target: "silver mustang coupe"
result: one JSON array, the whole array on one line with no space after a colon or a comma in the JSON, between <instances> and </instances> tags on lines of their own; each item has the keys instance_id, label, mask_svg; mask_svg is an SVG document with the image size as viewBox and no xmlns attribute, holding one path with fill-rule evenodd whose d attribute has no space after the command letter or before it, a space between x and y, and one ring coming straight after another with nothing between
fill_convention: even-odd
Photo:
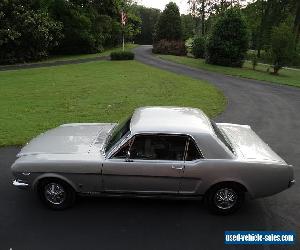
<instances>
[{"instance_id":1,"label":"silver mustang coupe","mask_svg":"<svg viewBox=\"0 0 300 250\"><path fill-rule=\"evenodd\" d=\"M12 184L19 188L36 190L43 202L51 208L56 209L65 209L74 203L77 194L84 195L93 195L159 197L169 197L197 199L204 197L204 201L212 211L221 214L228 214L237 210L241 205L246 193L253 198L268 196L278 193L294 185L293 172L293 167L289 165L265 144L249 126L225 123L213 123L201 110L194 108L170 107L144 107L138 109L126 120L120 124L100 123L85 123L65 124L41 134L23 147L11 169L15 179Z\"/></svg>"}]
</instances>

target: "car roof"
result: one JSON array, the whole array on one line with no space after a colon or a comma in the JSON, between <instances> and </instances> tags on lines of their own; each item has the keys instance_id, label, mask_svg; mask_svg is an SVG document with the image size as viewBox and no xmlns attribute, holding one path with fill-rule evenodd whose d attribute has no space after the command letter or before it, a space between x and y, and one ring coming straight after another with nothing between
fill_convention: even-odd
<instances>
[{"instance_id":1,"label":"car roof","mask_svg":"<svg viewBox=\"0 0 300 250\"><path fill-rule=\"evenodd\" d=\"M214 133L212 126L209 119L200 109L196 108L183 107L157 106L156 107L152 106L153 107L142 107L135 110L131 119L130 126L131 133L135 134L138 133L156 132L159 133L181 133L185 134L204 133Z\"/></svg>"}]
</instances>

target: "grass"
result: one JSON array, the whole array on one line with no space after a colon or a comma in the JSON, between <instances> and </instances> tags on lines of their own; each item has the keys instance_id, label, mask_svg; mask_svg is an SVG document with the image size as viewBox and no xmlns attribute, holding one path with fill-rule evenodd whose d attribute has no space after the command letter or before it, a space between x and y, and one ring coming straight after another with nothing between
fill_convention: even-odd
<instances>
[{"instance_id":1,"label":"grass","mask_svg":"<svg viewBox=\"0 0 300 250\"><path fill-rule=\"evenodd\" d=\"M267 72L268 65L258 64L255 71L252 68L251 62L245 62L243 68L237 68L220 66L208 64L205 63L204 59L197 59L189 57L184 57L169 55L159 55L160 58L174 62L197 68L224 74L229 75L252 79L270 82L280 84L293 86L300 87L300 70L284 69L280 70L278 75L273 75Z\"/></svg>"},{"instance_id":2,"label":"grass","mask_svg":"<svg viewBox=\"0 0 300 250\"><path fill-rule=\"evenodd\" d=\"M44 131L64 123L81 122L117 122L133 111L136 107L150 105L172 105L198 107L204 110L211 118L222 112L226 104L225 98L221 92L208 83L161 70L133 61L98 61L88 63L51 67L0 72L0 145L20 145Z\"/></svg>"}]
</instances>

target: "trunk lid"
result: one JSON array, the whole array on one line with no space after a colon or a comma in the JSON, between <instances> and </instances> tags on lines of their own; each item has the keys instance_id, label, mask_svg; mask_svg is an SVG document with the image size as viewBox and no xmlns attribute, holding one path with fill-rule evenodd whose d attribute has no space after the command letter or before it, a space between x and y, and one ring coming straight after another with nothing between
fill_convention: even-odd
<instances>
[{"instance_id":1,"label":"trunk lid","mask_svg":"<svg viewBox=\"0 0 300 250\"><path fill-rule=\"evenodd\" d=\"M226 135L233 147L238 157L249 160L258 161L265 161L274 163L274 162L282 164L286 164L286 162L269 147L251 128L251 127L247 125L243 125L223 123L218 123L217 125L222 132Z\"/></svg>"},{"instance_id":2,"label":"trunk lid","mask_svg":"<svg viewBox=\"0 0 300 250\"><path fill-rule=\"evenodd\" d=\"M88 153L95 147L101 149L108 135L108 134L115 125L116 124L102 123L76 123L72 124L65 124L58 127L50 130L36 137L23 147L17 157L28 155L39 154L69 154L84 153Z\"/></svg>"}]
</instances>

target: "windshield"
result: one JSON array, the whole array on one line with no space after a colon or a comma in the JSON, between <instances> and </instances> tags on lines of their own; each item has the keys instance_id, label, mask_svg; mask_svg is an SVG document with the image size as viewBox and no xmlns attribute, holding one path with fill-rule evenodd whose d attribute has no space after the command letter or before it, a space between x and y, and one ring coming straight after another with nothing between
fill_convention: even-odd
<instances>
[{"instance_id":1,"label":"windshield","mask_svg":"<svg viewBox=\"0 0 300 250\"><path fill-rule=\"evenodd\" d=\"M229 150L233 153L234 153L234 151L231 145L230 144L228 139L226 138L225 137L221 130L218 127L216 123L212 120L211 119L211 123L215 133L217 136Z\"/></svg>"},{"instance_id":2,"label":"windshield","mask_svg":"<svg viewBox=\"0 0 300 250\"><path fill-rule=\"evenodd\" d=\"M110 136L109 137L108 141L105 148L105 152L108 152L120 139L130 131L130 127L131 115L130 117L119 123L113 130Z\"/></svg>"}]
</instances>

